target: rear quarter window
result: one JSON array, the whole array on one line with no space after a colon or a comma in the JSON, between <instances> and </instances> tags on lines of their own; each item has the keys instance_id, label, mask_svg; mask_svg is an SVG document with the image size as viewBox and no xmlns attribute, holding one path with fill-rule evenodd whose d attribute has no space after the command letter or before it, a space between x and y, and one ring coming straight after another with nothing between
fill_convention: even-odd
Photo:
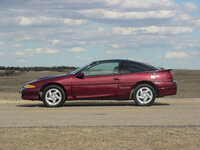
<instances>
[{"instance_id":1,"label":"rear quarter window","mask_svg":"<svg viewBox=\"0 0 200 150\"><path fill-rule=\"evenodd\" d=\"M134 73L148 71L158 70L158 69L150 65L145 64L136 62L122 62L121 69L120 68L121 74Z\"/></svg>"}]
</instances>

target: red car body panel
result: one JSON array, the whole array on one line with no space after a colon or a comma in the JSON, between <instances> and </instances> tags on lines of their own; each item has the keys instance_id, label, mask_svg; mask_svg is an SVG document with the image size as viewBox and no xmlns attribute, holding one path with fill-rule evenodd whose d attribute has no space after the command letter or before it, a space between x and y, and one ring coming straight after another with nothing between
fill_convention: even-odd
<instances>
[{"instance_id":1,"label":"red car body panel","mask_svg":"<svg viewBox=\"0 0 200 150\"><path fill-rule=\"evenodd\" d=\"M149 71L134 73L123 74L119 74L100 76L90 76L78 79L76 75L64 75L52 77L45 77L32 82L30 83L36 87L32 89L21 88L22 99L35 100L40 100L41 98L40 93L44 87L50 84L54 84L59 85L64 89L67 95L67 100L84 99L105 98L126 99L130 98L131 91L134 87L136 85L140 83L148 83L152 85L156 88L157 93L157 97L176 94L177 89L177 85L173 78L169 79L167 77L171 70L157 70L153 71Z\"/></svg>"},{"instance_id":2,"label":"red car body panel","mask_svg":"<svg viewBox=\"0 0 200 150\"><path fill-rule=\"evenodd\" d=\"M119 80L115 80L114 78L119 78L119 75L107 75L105 76L96 76L86 77L83 79L76 78L75 76L72 77L71 84L71 88L73 97L77 99L88 98L108 97L113 97L116 95L118 88Z\"/></svg>"},{"instance_id":3,"label":"red car body panel","mask_svg":"<svg viewBox=\"0 0 200 150\"><path fill-rule=\"evenodd\" d=\"M170 82L155 82L154 84L157 86L160 98L162 96L172 95L175 95L177 90L177 86L176 82L172 82L174 81Z\"/></svg>"}]
</instances>

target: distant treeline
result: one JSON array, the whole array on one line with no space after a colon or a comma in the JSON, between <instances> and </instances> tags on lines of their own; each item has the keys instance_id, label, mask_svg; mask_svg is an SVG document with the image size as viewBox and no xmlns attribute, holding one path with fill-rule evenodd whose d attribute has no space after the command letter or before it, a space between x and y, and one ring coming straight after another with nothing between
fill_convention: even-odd
<instances>
[{"instance_id":1,"label":"distant treeline","mask_svg":"<svg viewBox=\"0 0 200 150\"><path fill-rule=\"evenodd\" d=\"M42 67L10 67L0 66L0 76L7 76L12 75L17 71L21 72L36 71L56 71L58 72L75 70L77 68L75 67L61 66L45 67L40 66Z\"/></svg>"}]
</instances>

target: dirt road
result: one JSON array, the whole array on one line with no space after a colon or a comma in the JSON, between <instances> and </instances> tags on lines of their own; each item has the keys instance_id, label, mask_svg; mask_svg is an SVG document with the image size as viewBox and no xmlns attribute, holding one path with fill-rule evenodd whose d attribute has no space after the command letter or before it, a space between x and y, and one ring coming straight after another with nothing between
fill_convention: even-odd
<instances>
[{"instance_id":1,"label":"dirt road","mask_svg":"<svg viewBox=\"0 0 200 150\"><path fill-rule=\"evenodd\" d=\"M13 102L9 103L3 102L0 103L0 127L133 127L137 126L141 127L145 126L146 127L150 126L154 127L161 126L167 126L172 127L179 126L189 126L196 127L200 126L200 99L185 99L157 99L155 105L148 107L136 107L132 101L88 101L66 102L64 106L59 108L50 108L44 107L43 103L37 102L29 102L25 101Z\"/></svg>"}]
</instances>

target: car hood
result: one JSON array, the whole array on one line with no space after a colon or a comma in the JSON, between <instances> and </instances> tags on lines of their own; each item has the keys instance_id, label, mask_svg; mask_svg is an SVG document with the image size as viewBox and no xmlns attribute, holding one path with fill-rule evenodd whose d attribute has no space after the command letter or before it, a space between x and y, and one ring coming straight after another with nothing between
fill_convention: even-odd
<instances>
[{"instance_id":1,"label":"car hood","mask_svg":"<svg viewBox=\"0 0 200 150\"><path fill-rule=\"evenodd\" d=\"M45 80L56 78L65 77L70 76L70 74L62 74L60 75L46 76L39 78L33 81L28 82L27 84L28 84L40 81Z\"/></svg>"},{"instance_id":2,"label":"car hood","mask_svg":"<svg viewBox=\"0 0 200 150\"><path fill-rule=\"evenodd\" d=\"M56 78L69 76L69 74L60 74L62 75L58 75L48 76L42 77L38 79L37 80L37 81L49 79Z\"/></svg>"}]
</instances>

